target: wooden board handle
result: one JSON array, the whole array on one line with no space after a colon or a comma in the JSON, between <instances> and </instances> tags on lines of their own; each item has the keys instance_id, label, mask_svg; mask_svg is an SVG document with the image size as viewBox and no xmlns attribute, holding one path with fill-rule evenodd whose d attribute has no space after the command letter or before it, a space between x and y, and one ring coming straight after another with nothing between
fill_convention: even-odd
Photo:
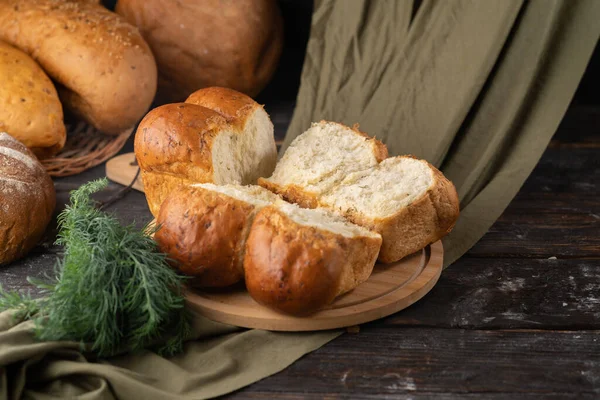
<instances>
[{"instance_id":1,"label":"wooden board handle","mask_svg":"<svg viewBox=\"0 0 600 400\"><path fill-rule=\"evenodd\" d=\"M125 186L129 185L134 178L139 168L136 161L134 153L127 153L111 158L106 164L106 176L110 180ZM141 176L138 176L132 187L139 191L144 192Z\"/></svg>"}]
</instances>

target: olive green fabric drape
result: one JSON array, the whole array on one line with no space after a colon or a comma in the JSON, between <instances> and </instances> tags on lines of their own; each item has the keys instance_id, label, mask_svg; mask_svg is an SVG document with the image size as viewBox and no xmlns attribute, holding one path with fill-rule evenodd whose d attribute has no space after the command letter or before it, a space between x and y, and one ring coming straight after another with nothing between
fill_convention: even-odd
<instances>
[{"instance_id":1,"label":"olive green fabric drape","mask_svg":"<svg viewBox=\"0 0 600 400\"><path fill-rule=\"evenodd\" d=\"M455 229L444 241L446 266L464 254L490 227L515 195L538 161L563 116L581 78L600 33L600 0L509 0L497 1L475 0L423 0L415 13L413 0L316 0L311 33L295 112L281 151L313 121L324 119L350 124L359 123L362 130L384 141L393 155L409 154L426 159L441 169L455 184L461 201L461 215Z\"/></svg>"},{"instance_id":2,"label":"olive green fabric drape","mask_svg":"<svg viewBox=\"0 0 600 400\"><path fill-rule=\"evenodd\" d=\"M32 321L22 322L14 319L12 309L0 314L0 399L29 399L52 400L75 399L107 400L122 399L169 400L181 399L190 400L211 398L228 393L280 371L305 354L318 348L339 335L340 331L293 333L270 332L257 330L245 330L211 321L198 315L193 318L193 335L186 344L184 353L170 358L162 357L149 350L134 354L126 354L106 359L96 359L93 355L82 350L77 342L36 342L31 335Z\"/></svg>"},{"instance_id":3,"label":"olive green fabric drape","mask_svg":"<svg viewBox=\"0 0 600 400\"><path fill-rule=\"evenodd\" d=\"M413 0L316 0L311 32L295 114L285 140L284 148L314 121L326 119L352 124L358 122L363 130L387 142L391 154L412 154L436 164L455 183L461 200L462 213L457 226L445 242L447 265L458 258L483 235L512 199L537 162L558 125L577 86L600 33L600 0L423 0L416 11ZM77 397L88 399L202 399L228 393L283 369L303 355L334 339L341 332L281 333L238 329L195 316L194 336L187 342L184 354L166 359L150 351L98 360L74 343L62 342L37 343L32 337L31 322L14 321L7 312L0 314L0 399L60 399Z\"/></svg>"}]
</instances>

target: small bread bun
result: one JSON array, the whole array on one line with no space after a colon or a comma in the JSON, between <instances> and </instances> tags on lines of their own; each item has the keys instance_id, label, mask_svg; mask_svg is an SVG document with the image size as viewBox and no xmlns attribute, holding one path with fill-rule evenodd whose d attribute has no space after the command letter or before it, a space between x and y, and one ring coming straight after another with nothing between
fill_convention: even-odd
<instances>
[{"instance_id":1,"label":"small bread bun","mask_svg":"<svg viewBox=\"0 0 600 400\"><path fill-rule=\"evenodd\" d=\"M243 279L243 262L245 245L248 233L256 212L263 207L276 201L279 197L258 186L217 185L207 184L184 185L175 189L164 201L157 219L159 229L154 236L160 250L168 255L176 269L187 275L195 277L191 284L202 287L222 287L231 285Z\"/></svg>"},{"instance_id":2,"label":"small bread bun","mask_svg":"<svg viewBox=\"0 0 600 400\"><path fill-rule=\"evenodd\" d=\"M346 221L321 209L304 209L292 204L281 202L275 205L266 207L259 211L253 223L246 245L244 264L246 287L254 300L272 309L289 314L304 315L312 313L331 303L336 297L353 289L368 279L375 264L382 240L380 235Z\"/></svg>"}]
</instances>

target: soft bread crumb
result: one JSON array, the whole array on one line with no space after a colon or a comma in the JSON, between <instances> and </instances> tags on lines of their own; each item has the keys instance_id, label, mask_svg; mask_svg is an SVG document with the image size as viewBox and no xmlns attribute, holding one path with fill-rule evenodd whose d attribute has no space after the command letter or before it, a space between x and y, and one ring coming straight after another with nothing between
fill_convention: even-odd
<instances>
[{"instance_id":1,"label":"soft bread crumb","mask_svg":"<svg viewBox=\"0 0 600 400\"><path fill-rule=\"evenodd\" d=\"M214 139L212 150L212 163L214 171L213 179L216 184L236 183L245 185L255 183L259 177L265 177L270 176L274 169L277 161L277 154L273 136L273 126L268 115L262 107L257 107L255 112L249 116L242 133L229 130L222 131Z\"/></svg>"},{"instance_id":2,"label":"soft bread crumb","mask_svg":"<svg viewBox=\"0 0 600 400\"><path fill-rule=\"evenodd\" d=\"M300 225L309 226L341 235L348 238L353 238L358 236L362 236L375 238L380 237L380 235L367 229L349 222L343 218L323 209L307 209L282 201L275 204L279 210L285 214L296 223Z\"/></svg>"},{"instance_id":3,"label":"soft bread crumb","mask_svg":"<svg viewBox=\"0 0 600 400\"><path fill-rule=\"evenodd\" d=\"M313 123L311 128L296 138L290 145L276 167L272 177L267 180L280 185L294 184L303 187L307 192L324 193L340 181L348 174L353 172L362 171L377 165L378 161L376 157L375 141L343 125L336 123L323 121L318 123Z\"/></svg>"},{"instance_id":4,"label":"soft bread crumb","mask_svg":"<svg viewBox=\"0 0 600 400\"><path fill-rule=\"evenodd\" d=\"M377 167L365 172L350 174L336 187L322 198L322 204L338 210L343 213L350 212L359 213L369 218L385 218L393 215L419 198L428 190L433 183L433 171L425 161L407 157L394 157L383 160Z\"/></svg>"},{"instance_id":5,"label":"soft bread crumb","mask_svg":"<svg viewBox=\"0 0 600 400\"><path fill-rule=\"evenodd\" d=\"M191 187L199 187L207 190L211 190L248 203L253 205L263 207L271 204L277 201L279 197L266 189L259 186L253 185L244 186L228 184L226 185L217 185L210 183L203 183L199 184L192 184Z\"/></svg>"}]
</instances>

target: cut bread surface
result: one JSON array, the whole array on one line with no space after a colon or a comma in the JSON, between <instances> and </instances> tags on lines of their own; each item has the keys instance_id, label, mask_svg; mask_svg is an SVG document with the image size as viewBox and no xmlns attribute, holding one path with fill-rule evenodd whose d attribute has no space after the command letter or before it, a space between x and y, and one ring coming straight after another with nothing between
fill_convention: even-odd
<instances>
[{"instance_id":1,"label":"cut bread surface","mask_svg":"<svg viewBox=\"0 0 600 400\"><path fill-rule=\"evenodd\" d=\"M277 165L273 174L270 178L262 180L268 185L273 185L276 191L285 191L285 185L294 185L300 187L305 191L318 195L324 193L345 178L347 174L368 169L378 164L378 162L387 157L387 150L382 143L356 130L338 123L322 121L314 124L309 129L293 141Z\"/></svg>"},{"instance_id":2,"label":"cut bread surface","mask_svg":"<svg viewBox=\"0 0 600 400\"><path fill-rule=\"evenodd\" d=\"M232 184L222 185L218 185L210 183L202 183L198 184L192 184L191 187L198 187L223 194L238 200L244 201L255 206L263 207L273 203L281 199L277 195L262 187L255 185L247 185L245 186Z\"/></svg>"},{"instance_id":3,"label":"cut bread surface","mask_svg":"<svg viewBox=\"0 0 600 400\"><path fill-rule=\"evenodd\" d=\"M312 227L333 233L341 235L347 238L352 238L361 236L379 239L380 235L367 229L352 223L343 218L324 209L310 209L302 208L294 204L281 201L274 204L278 209L286 215L293 221L299 225Z\"/></svg>"},{"instance_id":4,"label":"cut bread surface","mask_svg":"<svg viewBox=\"0 0 600 400\"><path fill-rule=\"evenodd\" d=\"M224 130L214 138L212 153L213 177L214 183L221 184L235 183L245 185L255 183L258 178L269 176L274 170L277 160L277 155L273 137L273 126L268 115L262 107L257 107L253 114L249 116L242 131Z\"/></svg>"},{"instance_id":5,"label":"cut bread surface","mask_svg":"<svg viewBox=\"0 0 600 400\"><path fill-rule=\"evenodd\" d=\"M368 218L387 218L397 213L424 195L434 182L433 171L427 162L409 157L394 157L383 160L380 164L369 170L358 174L352 174L322 197L321 201L322 205L336 209L343 213L351 212L361 214Z\"/></svg>"}]
</instances>

